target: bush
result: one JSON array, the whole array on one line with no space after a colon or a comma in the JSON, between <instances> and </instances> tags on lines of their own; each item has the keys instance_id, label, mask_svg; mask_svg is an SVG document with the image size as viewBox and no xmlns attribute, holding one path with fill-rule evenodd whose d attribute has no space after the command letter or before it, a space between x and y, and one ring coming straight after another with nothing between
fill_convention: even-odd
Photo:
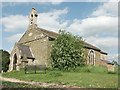
<instances>
[{"instance_id":1,"label":"bush","mask_svg":"<svg viewBox=\"0 0 120 90\"><path fill-rule=\"evenodd\" d=\"M54 42L53 47L52 45L51 58L51 64L53 68L57 68L61 70L68 70L68 71L72 69L78 67L76 66L84 65L84 60L83 56L84 58L83 54L84 56L83 47L83 43L82 38L77 36L73 36L73 35L69 33L64 31L60 31L59 36Z\"/></svg>"},{"instance_id":2,"label":"bush","mask_svg":"<svg viewBox=\"0 0 120 90\"><path fill-rule=\"evenodd\" d=\"M9 52L8 52L4 50L0 50L0 56L1 54L0 62L2 62L2 69L5 73L9 68L10 58L9 60L10 55Z\"/></svg>"}]
</instances>

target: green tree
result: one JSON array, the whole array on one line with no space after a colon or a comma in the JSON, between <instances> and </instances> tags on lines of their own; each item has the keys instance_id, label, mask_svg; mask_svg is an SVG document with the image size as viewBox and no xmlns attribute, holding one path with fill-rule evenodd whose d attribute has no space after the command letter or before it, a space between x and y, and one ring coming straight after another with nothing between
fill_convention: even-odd
<instances>
[{"instance_id":1,"label":"green tree","mask_svg":"<svg viewBox=\"0 0 120 90\"><path fill-rule=\"evenodd\" d=\"M83 54L84 56L83 45L83 41L81 37L75 36L70 33L64 31L60 31L59 34L58 38L54 41L54 43L52 47L51 56L51 64L53 68L57 68L61 70L68 70L76 68L77 66L84 65L84 60L83 56L84 58Z\"/></svg>"},{"instance_id":2,"label":"green tree","mask_svg":"<svg viewBox=\"0 0 120 90\"><path fill-rule=\"evenodd\" d=\"M8 51L2 50L0 50L0 55L1 59L0 57L0 63L2 63L2 67L1 65L3 71L6 72L9 68L10 58L9 60L10 55Z\"/></svg>"}]
</instances>

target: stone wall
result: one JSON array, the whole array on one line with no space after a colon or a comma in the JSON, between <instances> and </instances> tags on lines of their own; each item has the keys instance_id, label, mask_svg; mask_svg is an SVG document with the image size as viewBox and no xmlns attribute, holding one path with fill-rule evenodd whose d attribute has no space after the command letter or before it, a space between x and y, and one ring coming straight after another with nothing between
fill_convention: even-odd
<instances>
[{"instance_id":1,"label":"stone wall","mask_svg":"<svg viewBox=\"0 0 120 90\"><path fill-rule=\"evenodd\" d=\"M103 60L107 60L107 56L108 55L104 54L101 53L100 59Z\"/></svg>"},{"instance_id":2,"label":"stone wall","mask_svg":"<svg viewBox=\"0 0 120 90\"><path fill-rule=\"evenodd\" d=\"M100 60L100 55L102 54L98 51L95 51L95 60L98 61Z\"/></svg>"},{"instance_id":3,"label":"stone wall","mask_svg":"<svg viewBox=\"0 0 120 90\"><path fill-rule=\"evenodd\" d=\"M97 60L96 63L97 66L102 66L107 67L107 63L101 60Z\"/></svg>"},{"instance_id":4,"label":"stone wall","mask_svg":"<svg viewBox=\"0 0 120 90\"><path fill-rule=\"evenodd\" d=\"M37 40L27 43L24 44L28 46L31 48L31 51L33 55L35 58L34 63L37 65L43 65L47 64L49 56L48 58L48 40L46 36L45 38L44 38Z\"/></svg>"},{"instance_id":5,"label":"stone wall","mask_svg":"<svg viewBox=\"0 0 120 90\"><path fill-rule=\"evenodd\" d=\"M115 65L109 64L107 65L108 71L109 72L115 72Z\"/></svg>"}]
</instances>

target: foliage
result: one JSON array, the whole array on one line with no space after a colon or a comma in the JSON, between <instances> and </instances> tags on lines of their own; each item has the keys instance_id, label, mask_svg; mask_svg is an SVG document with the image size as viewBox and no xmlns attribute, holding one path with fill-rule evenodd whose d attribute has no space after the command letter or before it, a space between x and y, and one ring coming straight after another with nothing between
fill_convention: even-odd
<instances>
[{"instance_id":1,"label":"foliage","mask_svg":"<svg viewBox=\"0 0 120 90\"><path fill-rule=\"evenodd\" d=\"M10 64L9 56L10 56L9 52L4 50L0 50L0 56L1 54L0 62L2 62L2 69L5 73L9 68L9 62Z\"/></svg>"},{"instance_id":2,"label":"foliage","mask_svg":"<svg viewBox=\"0 0 120 90\"><path fill-rule=\"evenodd\" d=\"M83 56L84 58L83 54L84 56L83 51L83 41L81 37L75 36L70 33L64 31L60 31L59 34L58 38L54 41L54 43L52 47L51 56L51 64L53 68L57 68L61 70L68 70L76 68L77 66L84 65L84 60Z\"/></svg>"}]
</instances>

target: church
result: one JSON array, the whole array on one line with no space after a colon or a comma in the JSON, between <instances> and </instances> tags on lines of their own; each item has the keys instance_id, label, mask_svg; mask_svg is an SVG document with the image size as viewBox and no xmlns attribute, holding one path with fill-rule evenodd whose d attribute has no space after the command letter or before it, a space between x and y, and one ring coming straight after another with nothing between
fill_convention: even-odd
<instances>
[{"instance_id":1,"label":"church","mask_svg":"<svg viewBox=\"0 0 120 90\"><path fill-rule=\"evenodd\" d=\"M11 52L10 57L9 71L15 70L19 70L18 71L25 66L26 62L29 65L46 65L48 67L50 64L50 54L52 47L52 45L54 41L58 36L60 34L44 29L37 26L37 20L38 16L37 12L35 8L32 8L32 9L29 15L29 26L25 33L23 35L18 42L16 42ZM86 64L91 65L103 65L103 66L107 65L107 53L102 51L102 50L97 47L90 44L86 42L84 42L84 47L86 54L87 61L86 59Z\"/></svg>"}]
</instances>

